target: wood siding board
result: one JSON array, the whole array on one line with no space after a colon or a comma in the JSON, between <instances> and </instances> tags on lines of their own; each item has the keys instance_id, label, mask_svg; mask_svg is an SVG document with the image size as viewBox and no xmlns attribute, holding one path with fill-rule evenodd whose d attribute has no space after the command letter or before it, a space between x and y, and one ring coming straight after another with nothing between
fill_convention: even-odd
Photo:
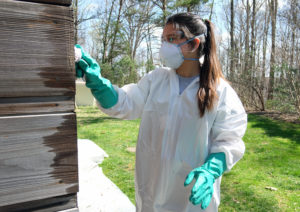
<instances>
[{"instance_id":1,"label":"wood siding board","mask_svg":"<svg viewBox=\"0 0 300 212\"><path fill-rule=\"evenodd\" d=\"M76 194L69 194L67 195L59 196L36 201L32 201L24 203L0 207L0 211L3 212L48 212L59 211L73 208L77 208L77 204L76 201L77 197Z\"/></svg>"},{"instance_id":2,"label":"wood siding board","mask_svg":"<svg viewBox=\"0 0 300 212\"><path fill-rule=\"evenodd\" d=\"M59 5L70 6L72 2L72 0L18 0L21 1L26 1L39 3L54 4Z\"/></svg>"},{"instance_id":3,"label":"wood siding board","mask_svg":"<svg viewBox=\"0 0 300 212\"><path fill-rule=\"evenodd\" d=\"M28 103L8 104L0 104L0 115L6 115L25 114L48 113L59 112L69 112L74 111L74 103L71 101L56 101L54 102L50 102L32 103Z\"/></svg>"},{"instance_id":4,"label":"wood siding board","mask_svg":"<svg viewBox=\"0 0 300 212\"><path fill-rule=\"evenodd\" d=\"M1 0L0 4L0 44L1 48L0 53L0 97L57 96L61 95L66 96L75 96L75 79L74 52L73 48L74 42L73 21L72 10L68 7L64 7L60 6L8 0Z\"/></svg>"},{"instance_id":5,"label":"wood siding board","mask_svg":"<svg viewBox=\"0 0 300 212\"><path fill-rule=\"evenodd\" d=\"M69 96L73 97L75 94L75 76L73 76L73 73L66 73L64 68L53 67L53 71L49 70L49 68L44 68L40 67L40 71L31 71L33 70L26 71L31 68L24 68L18 75L14 75L13 71L8 70L8 72L5 72L5 69L0 67L0 97L26 97L45 96L43 97L52 96ZM60 70L62 72L57 72Z\"/></svg>"},{"instance_id":6,"label":"wood siding board","mask_svg":"<svg viewBox=\"0 0 300 212\"><path fill-rule=\"evenodd\" d=\"M2 205L3 206L53 197L78 192L78 174L76 122L76 117L74 113L65 113L63 114L28 115L18 116L0 116L0 168L1 172L0 179L0 210Z\"/></svg>"},{"instance_id":7,"label":"wood siding board","mask_svg":"<svg viewBox=\"0 0 300 212\"><path fill-rule=\"evenodd\" d=\"M75 110L74 97L66 96L50 96L48 97L30 97L8 98L0 98L0 116L6 115L29 114L51 113L64 112L71 112Z\"/></svg>"},{"instance_id":8,"label":"wood siding board","mask_svg":"<svg viewBox=\"0 0 300 212\"><path fill-rule=\"evenodd\" d=\"M75 82L73 14L72 8L60 5L71 5L71 0L36 0L32 1L0 0L0 7L0 133L0 211L55 211L73 208L77 208L76 197L78 190L77 126L74 110Z\"/></svg>"}]
</instances>

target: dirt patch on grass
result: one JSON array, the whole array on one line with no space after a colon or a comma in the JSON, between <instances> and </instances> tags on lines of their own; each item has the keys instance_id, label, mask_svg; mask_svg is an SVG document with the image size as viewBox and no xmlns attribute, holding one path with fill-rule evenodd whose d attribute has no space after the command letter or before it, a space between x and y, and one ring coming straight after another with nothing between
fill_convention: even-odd
<instances>
[{"instance_id":1,"label":"dirt patch on grass","mask_svg":"<svg viewBox=\"0 0 300 212\"><path fill-rule=\"evenodd\" d=\"M298 115L299 114L287 114L279 112L273 111L247 111L247 113L251 114L260 115L276 120L284 121L287 122L291 123L300 124L300 119Z\"/></svg>"},{"instance_id":2,"label":"dirt patch on grass","mask_svg":"<svg viewBox=\"0 0 300 212\"><path fill-rule=\"evenodd\" d=\"M135 153L136 151L136 147L128 147L126 150L130 152Z\"/></svg>"}]
</instances>

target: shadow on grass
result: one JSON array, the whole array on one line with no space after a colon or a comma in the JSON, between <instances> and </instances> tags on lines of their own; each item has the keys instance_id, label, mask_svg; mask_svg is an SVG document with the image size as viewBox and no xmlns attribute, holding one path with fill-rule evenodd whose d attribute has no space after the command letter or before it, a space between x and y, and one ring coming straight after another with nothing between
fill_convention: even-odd
<instances>
[{"instance_id":1,"label":"shadow on grass","mask_svg":"<svg viewBox=\"0 0 300 212\"><path fill-rule=\"evenodd\" d=\"M99 113L99 109L97 110L85 110L81 109L81 110L78 110L75 112L80 113L82 110L83 112L85 114L89 114L87 115Z\"/></svg>"},{"instance_id":2,"label":"shadow on grass","mask_svg":"<svg viewBox=\"0 0 300 212\"><path fill-rule=\"evenodd\" d=\"M93 124L100 123L104 122L108 120L112 120L118 122L123 120L115 118L109 117L97 117L93 118L89 117L77 117L77 119L78 123L83 124Z\"/></svg>"},{"instance_id":3,"label":"shadow on grass","mask_svg":"<svg viewBox=\"0 0 300 212\"><path fill-rule=\"evenodd\" d=\"M248 117L248 121L254 123L252 127L260 128L264 129L266 134L271 137L279 137L286 138L290 139L298 144L300 144L300 127L298 124L294 124L283 122L276 121L257 115L249 114Z\"/></svg>"}]
</instances>

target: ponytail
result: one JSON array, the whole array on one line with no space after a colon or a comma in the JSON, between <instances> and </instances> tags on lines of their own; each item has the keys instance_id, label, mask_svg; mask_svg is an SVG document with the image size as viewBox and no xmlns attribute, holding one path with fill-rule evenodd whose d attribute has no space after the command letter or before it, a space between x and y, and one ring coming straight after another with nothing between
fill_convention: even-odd
<instances>
[{"instance_id":1,"label":"ponytail","mask_svg":"<svg viewBox=\"0 0 300 212\"><path fill-rule=\"evenodd\" d=\"M198 95L198 104L200 115L202 118L206 110L212 110L216 101L218 98L216 90L219 79L224 77L221 70L217 55L215 38L213 29L212 24L209 20L205 20L204 22L206 26L207 30L206 37L203 50L204 56L204 60L203 64L201 68L200 75Z\"/></svg>"},{"instance_id":2,"label":"ponytail","mask_svg":"<svg viewBox=\"0 0 300 212\"><path fill-rule=\"evenodd\" d=\"M221 69L218 59L217 55L215 37L212 24L209 20L203 20L197 15L190 13L178 13L168 18L166 24L175 24L176 28L184 32L187 39L191 38L195 36L204 34L205 39L201 37L201 41L198 50L199 57L204 56L204 61L200 68L200 72L199 89L197 94L198 98L198 105L200 117L203 117L204 113L213 109L214 105L217 101L218 97L216 90L220 78L224 78Z\"/></svg>"}]
</instances>

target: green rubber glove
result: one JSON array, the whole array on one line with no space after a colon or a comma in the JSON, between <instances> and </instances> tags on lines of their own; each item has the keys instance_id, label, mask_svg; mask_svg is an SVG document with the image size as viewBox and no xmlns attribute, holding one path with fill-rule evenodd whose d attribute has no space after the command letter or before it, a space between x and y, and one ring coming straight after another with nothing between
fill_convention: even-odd
<instances>
[{"instance_id":1,"label":"green rubber glove","mask_svg":"<svg viewBox=\"0 0 300 212\"><path fill-rule=\"evenodd\" d=\"M188 174L184 183L184 187L188 185L193 181L194 177L196 181L191 191L191 194L189 199L194 205L201 204L201 208L203 209L207 208L211 200L213 193L213 185L216 179L221 176L226 169L227 170L225 153L222 152L218 153L214 153L210 154L208 158L204 164L200 167L194 169Z\"/></svg>"},{"instance_id":2,"label":"green rubber glove","mask_svg":"<svg viewBox=\"0 0 300 212\"><path fill-rule=\"evenodd\" d=\"M108 79L103 78L101 75L101 70L99 65L89 54L85 53L80 45L76 44L75 47L81 49L81 53L82 55L80 60L75 64L76 72L76 76L79 77L83 77L85 74L86 85L89 89L90 88L93 95L101 105L102 107L107 109L110 108L116 104L118 100L118 94L113 87L111 83Z\"/></svg>"}]
</instances>

